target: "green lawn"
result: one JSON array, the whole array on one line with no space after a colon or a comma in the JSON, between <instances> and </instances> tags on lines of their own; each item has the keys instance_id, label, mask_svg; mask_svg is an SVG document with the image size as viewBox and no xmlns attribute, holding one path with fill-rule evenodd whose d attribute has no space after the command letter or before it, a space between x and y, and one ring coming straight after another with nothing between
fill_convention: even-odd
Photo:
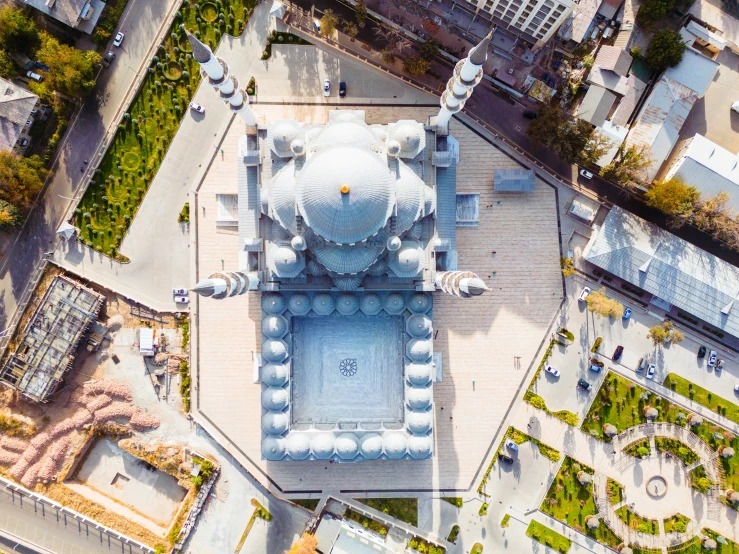
<instances>
[{"instance_id":1,"label":"green lawn","mask_svg":"<svg viewBox=\"0 0 739 554\"><path fill-rule=\"evenodd\" d=\"M631 547L633 551L634 554L662 554L662 550L660 549L654 549L636 546L637 545L632 545Z\"/></svg>"},{"instance_id":2,"label":"green lawn","mask_svg":"<svg viewBox=\"0 0 739 554\"><path fill-rule=\"evenodd\" d=\"M257 0L218 0L211 2L200 1L191 3L184 2L166 38L159 49L142 86L131 105L75 212L75 223L81 230L79 239L98 251L122 261L127 259L118 253L118 249L175 135L181 120L200 81L199 65L191 59L189 43L180 28L181 24L215 49L223 33L238 35ZM208 24L204 12L199 18L200 10L206 11L206 5L213 10L214 21Z\"/></svg>"},{"instance_id":3,"label":"green lawn","mask_svg":"<svg viewBox=\"0 0 739 554\"><path fill-rule=\"evenodd\" d=\"M374 509L414 526L417 526L418 516L418 498L357 498L356 500Z\"/></svg>"},{"instance_id":4,"label":"green lawn","mask_svg":"<svg viewBox=\"0 0 739 554\"><path fill-rule=\"evenodd\" d=\"M582 430L602 440L610 441L603 433L603 426L609 423L615 425L619 432L647 421L643 411L647 406L656 408L660 413L655 420L679 424L688 414L682 413L677 406L634 383L612 372L609 372L581 426Z\"/></svg>"},{"instance_id":5,"label":"green lawn","mask_svg":"<svg viewBox=\"0 0 739 554\"><path fill-rule=\"evenodd\" d=\"M293 499L292 502L311 511L315 510L319 502L319 499Z\"/></svg>"},{"instance_id":6,"label":"green lawn","mask_svg":"<svg viewBox=\"0 0 739 554\"><path fill-rule=\"evenodd\" d=\"M700 541L698 537L694 537L694 538L686 542L676 546L668 547L668 553L673 554L701 554L705 552L702 548Z\"/></svg>"},{"instance_id":7,"label":"green lawn","mask_svg":"<svg viewBox=\"0 0 739 554\"><path fill-rule=\"evenodd\" d=\"M678 458L688 467L700 459L697 453L696 453L686 445L679 440L665 437L655 437L655 445L657 449L663 452L668 452Z\"/></svg>"},{"instance_id":8,"label":"green lawn","mask_svg":"<svg viewBox=\"0 0 739 554\"><path fill-rule=\"evenodd\" d=\"M613 505L617 504L623 501L623 494L624 490L622 485L616 481L610 478L607 479L607 484L610 504Z\"/></svg>"},{"instance_id":9,"label":"green lawn","mask_svg":"<svg viewBox=\"0 0 739 554\"><path fill-rule=\"evenodd\" d=\"M663 384L677 393L691 399L695 402L711 410L724 416L734 422L739 424L739 406L736 404L716 395L705 389L671 372L666 378Z\"/></svg>"},{"instance_id":10,"label":"green lawn","mask_svg":"<svg viewBox=\"0 0 739 554\"><path fill-rule=\"evenodd\" d=\"M739 554L739 545L736 543L728 539L709 529L705 528L702 530L703 534L708 536L713 539L717 541L718 545L715 552L718 554ZM726 544L722 544L721 542L718 542L718 537L722 537L726 542Z\"/></svg>"},{"instance_id":11,"label":"green lawn","mask_svg":"<svg viewBox=\"0 0 739 554\"><path fill-rule=\"evenodd\" d=\"M459 508L463 507L463 499L460 497L442 497L442 501L443 500Z\"/></svg>"},{"instance_id":12,"label":"green lawn","mask_svg":"<svg viewBox=\"0 0 739 554\"><path fill-rule=\"evenodd\" d=\"M651 449L649 439L645 438L644 439L640 439L629 444L623 449L623 452L631 456L636 457L642 457L647 456L651 453Z\"/></svg>"},{"instance_id":13,"label":"green lawn","mask_svg":"<svg viewBox=\"0 0 739 554\"><path fill-rule=\"evenodd\" d=\"M627 506L623 506L616 511L617 516L631 528L642 533L654 535L659 534L659 525L657 520L649 520L642 517L635 513Z\"/></svg>"},{"instance_id":14,"label":"green lawn","mask_svg":"<svg viewBox=\"0 0 739 554\"><path fill-rule=\"evenodd\" d=\"M577 475L580 470L593 475L593 470L587 466L579 463L570 457L566 457L540 508L541 511L606 545L614 548L621 544L621 540L603 523L593 532L585 527L585 518L590 515L597 515L597 510L592 493L592 483L583 487L577 479Z\"/></svg>"},{"instance_id":15,"label":"green lawn","mask_svg":"<svg viewBox=\"0 0 739 554\"><path fill-rule=\"evenodd\" d=\"M350 509L347 509L344 515L344 517L358 523L364 527L372 530L384 536L388 533L388 527L383 524L360 513Z\"/></svg>"},{"instance_id":16,"label":"green lawn","mask_svg":"<svg viewBox=\"0 0 739 554\"><path fill-rule=\"evenodd\" d=\"M531 521L527 529L526 534L535 540L549 547L558 552L564 553L568 552L571 546L572 542L571 540L549 528L535 521Z\"/></svg>"},{"instance_id":17,"label":"green lawn","mask_svg":"<svg viewBox=\"0 0 739 554\"><path fill-rule=\"evenodd\" d=\"M689 472L689 476L692 487L697 490L701 492L706 493L711 487L713 483L707 478L707 474L703 465L698 466Z\"/></svg>"},{"instance_id":18,"label":"green lawn","mask_svg":"<svg viewBox=\"0 0 739 554\"><path fill-rule=\"evenodd\" d=\"M681 514L677 514L664 520L664 527L665 533L676 532L685 532L690 520L691 519Z\"/></svg>"}]
</instances>

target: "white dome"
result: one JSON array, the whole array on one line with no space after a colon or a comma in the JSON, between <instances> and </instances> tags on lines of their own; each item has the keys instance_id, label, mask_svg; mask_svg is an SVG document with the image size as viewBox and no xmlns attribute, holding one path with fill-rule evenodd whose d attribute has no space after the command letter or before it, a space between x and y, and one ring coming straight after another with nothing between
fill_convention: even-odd
<instances>
[{"instance_id":1,"label":"white dome","mask_svg":"<svg viewBox=\"0 0 739 554\"><path fill-rule=\"evenodd\" d=\"M378 433L367 433L360 439L359 444L360 453L367 459L372 460L378 459L382 455L383 445L383 439Z\"/></svg>"},{"instance_id":2,"label":"white dome","mask_svg":"<svg viewBox=\"0 0 739 554\"><path fill-rule=\"evenodd\" d=\"M417 386L426 386L431 381L432 375L432 365L423 363L408 363L406 366L406 376L410 383Z\"/></svg>"},{"instance_id":3,"label":"white dome","mask_svg":"<svg viewBox=\"0 0 739 554\"><path fill-rule=\"evenodd\" d=\"M338 296L336 303L336 309L341 315L348 316L352 315L358 311L359 307L359 299L355 294L347 293L343 293Z\"/></svg>"},{"instance_id":4,"label":"white dome","mask_svg":"<svg viewBox=\"0 0 739 554\"><path fill-rule=\"evenodd\" d=\"M361 296L360 301L360 310L366 315L372 316L378 314L382 309L382 303L380 299L376 294L372 293L366 293Z\"/></svg>"},{"instance_id":5,"label":"white dome","mask_svg":"<svg viewBox=\"0 0 739 554\"><path fill-rule=\"evenodd\" d=\"M287 321L282 315L269 315L263 319L261 329L263 334L271 338L282 338L287 330Z\"/></svg>"},{"instance_id":6,"label":"white dome","mask_svg":"<svg viewBox=\"0 0 739 554\"><path fill-rule=\"evenodd\" d=\"M432 415L430 411L425 412L409 412L406 418L406 424L409 430L415 434L426 435L431 428L432 424Z\"/></svg>"},{"instance_id":7,"label":"white dome","mask_svg":"<svg viewBox=\"0 0 739 554\"><path fill-rule=\"evenodd\" d=\"M320 316L328 316L335 310L335 302L332 296L327 293L319 293L314 296L312 304L312 308L315 313Z\"/></svg>"},{"instance_id":8,"label":"white dome","mask_svg":"<svg viewBox=\"0 0 739 554\"><path fill-rule=\"evenodd\" d=\"M426 144L426 137L424 128L422 124L418 122L410 120L401 120L389 127L388 136L390 141L394 140L398 142L400 146L400 157L407 158L413 158L419 154Z\"/></svg>"},{"instance_id":9,"label":"white dome","mask_svg":"<svg viewBox=\"0 0 739 554\"><path fill-rule=\"evenodd\" d=\"M320 131L318 135L310 141L309 147L311 151L320 151L332 147L341 145L366 148L372 146L377 146L381 144L381 140L365 123L352 120L353 121L341 121L334 123L330 123Z\"/></svg>"},{"instance_id":10,"label":"white dome","mask_svg":"<svg viewBox=\"0 0 739 554\"><path fill-rule=\"evenodd\" d=\"M431 405L432 397L430 388L424 388L412 387L407 390L407 401L411 408L415 410L422 410L426 409Z\"/></svg>"},{"instance_id":11,"label":"white dome","mask_svg":"<svg viewBox=\"0 0 739 554\"><path fill-rule=\"evenodd\" d=\"M302 293L294 293L290 298L288 302L288 308L294 315L299 316L304 316L310 311L311 307L311 303L309 298L306 294Z\"/></svg>"},{"instance_id":12,"label":"white dome","mask_svg":"<svg viewBox=\"0 0 739 554\"><path fill-rule=\"evenodd\" d=\"M262 404L265 409L273 411L278 411L284 409L288 404L288 394L286 389L275 387L266 387L262 393Z\"/></svg>"},{"instance_id":13,"label":"white dome","mask_svg":"<svg viewBox=\"0 0 739 554\"><path fill-rule=\"evenodd\" d=\"M307 244L305 238L301 236L294 236L291 240L291 245L294 250L299 251L303 251L307 249Z\"/></svg>"},{"instance_id":14,"label":"white dome","mask_svg":"<svg viewBox=\"0 0 739 554\"><path fill-rule=\"evenodd\" d=\"M296 218L295 195L296 188L295 175L295 165L292 160L276 173L268 183L269 189L269 216L277 220L280 225L294 234L298 233Z\"/></svg>"},{"instance_id":15,"label":"white dome","mask_svg":"<svg viewBox=\"0 0 739 554\"><path fill-rule=\"evenodd\" d=\"M401 432L389 432L391 433L386 433L383 440L385 453L390 459L401 459L406 455L408 442L405 433Z\"/></svg>"},{"instance_id":16,"label":"white dome","mask_svg":"<svg viewBox=\"0 0 739 554\"><path fill-rule=\"evenodd\" d=\"M296 156L301 156L305 154L305 143L301 138L297 138L291 141L290 148L292 153Z\"/></svg>"},{"instance_id":17,"label":"white dome","mask_svg":"<svg viewBox=\"0 0 739 554\"><path fill-rule=\"evenodd\" d=\"M268 436L262 442L262 454L263 458L272 461L276 461L282 459L285 454L285 446L286 442L284 439L276 437Z\"/></svg>"},{"instance_id":18,"label":"white dome","mask_svg":"<svg viewBox=\"0 0 739 554\"><path fill-rule=\"evenodd\" d=\"M402 242L400 238L396 236L391 236L393 237L388 238L386 245L388 250L392 252L399 250L402 244Z\"/></svg>"},{"instance_id":19,"label":"white dome","mask_svg":"<svg viewBox=\"0 0 739 554\"><path fill-rule=\"evenodd\" d=\"M295 460L305 460L310 454L310 440L307 434L299 432L291 432L286 439L286 450L288 455Z\"/></svg>"},{"instance_id":20,"label":"white dome","mask_svg":"<svg viewBox=\"0 0 739 554\"><path fill-rule=\"evenodd\" d=\"M412 458L417 459L423 459L428 458L431 454L433 445L431 436L411 436L408 442L409 452Z\"/></svg>"},{"instance_id":21,"label":"white dome","mask_svg":"<svg viewBox=\"0 0 739 554\"><path fill-rule=\"evenodd\" d=\"M281 435L287 431L289 426L289 419L287 413L283 413L278 411L269 411L262 416L262 430L269 435Z\"/></svg>"},{"instance_id":22,"label":"white dome","mask_svg":"<svg viewBox=\"0 0 739 554\"><path fill-rule=\"evenodd\" d=\"M334 449L335 439L333 434L327 432L323 432L315 435L311 441L311 446L313 454L317 459L324 460L331 458L334 453Z\"/></svg>"},{"instance_id":23,"label":"white dome","mask_svg":"<svg viewBox=\"0 0 739 554\"><path fill-rule=\"evenodd\" d=\"M288 356L286 344L282 340L272 339L265 340L262 345L262 357L268 362L283 362Z\"/></svg>"},{"instance_id":24,"label":"white dome","mask_svg":"<svg viewBox=\"0 0 739 554\"><path fill-rule=\"evenodd\" d=\"M426 362L431 357L432 349L432 345L431 341L427 340L412 339L407 343L406 350L407 355L412 361L419 362Z\"/></svg>"},{"instance_id":25,"label":"white dome","mask_svg":"<svg viewBox=\"0 0 739 554\"><path fill-rule=\"evenodd\" d=\"M402 241L401 247L395 252L389 253L389 266L393 273L399 277L411 278L417 276L425 267L425 262L426 254L420 243L416 241Z\"/></svg>"},{"instance_id":26,"label":"white dome","mask_svg":"<svg viewBox=\"0 0 739 554\"><path fill-rule=\"evenodd\" d=\"M391 315L399 315L404 311L405 307L405 301L402 295L398 293L390 293L385 299L383 306L386 312Z\"/></svg>"},{"instance_id":27,"label":"white dome","mask_svg":"<svg viewBox=\"0 0 739 554\"><path fill-rule=\"evenodd\" d=\"M421 338L425 338L432 330L432 322L426 315L416 314L406 320L406 330L412 337Z\"/></svg>"},{"instance_id":28,"label":"white dome","mask_svg":"<svg viewBox=\"0 0 739 554\"><path fill-rule=\"evenodd\" d=\"M359 451L358 438L352 433L343 433L335 440L335 445L336 451L340 458L347 460L355 459Z\"/></svg>"},{"instance_id":29,"label":"white dome","mask_svg":"<svg viewBox=\"0 0 739 554\"><path fill-rule=\"evenodd\" d=\"M269 363L261 367L262 382L267 386L282 387L287 383L289 376L289 367L285 364L279 364Z\"/></svg>"},{"instance_id":30,"label":"white dome","mask_svg":"<svg viewBox=\"0 0 739 554\"><path fill-rule=\"evenodd\" d=\"M279 157L288 157L292 155L291 145L293 141L299 138L302 133L302 129L296 121L290 120L276 121L268 130L268 135L272 142L272 148Z\"/></svg>"},{"instance_id":31,"label":"white dome","mask_svg":"<svg viewBox=\"0 0 739 554\"><path fill-rule=\"evenodd\" d=\"M348 244L363 241L378 232L385 224L392 213L395 202L395 180L383 158L374 152L354 147L338 146L311 156L297 177L297 204L306 225L323 238L338 244Z\"/></svg>"},{"instance_id":32,"label":"white dome","mask_svg":"<svg viewBox=\"0 0 739 554\"><path fill-rule=\"evenodd\" d=\"M399 141L395 140L389 140L387 144L387 152L389 156L396 158L398 157L401 151L401 146Z\"/></svg>"},{"instance_id":33,"label":"white dome","mask_svg":"<svg viewBox=\"0 0 739 554\"><path fill-rule=\"evenodd\" d=\"M296 277L302 272L305 267L305 260L304 255L287 245L277 245L270 243L267 250L267 260L269 268L280 277L287 278L292 278Z\"/></svg>"},{"instance_id":34,"label":"white dome","mask_svg":"<svg viewBox=\"0 0 739 554\"><path fill-rule=\"evenodd\" d=\"M409 301L408 306L411 312L415 313L422 314L427 312L431 306L431 295L421 292L415 292L411 297Z\"/></svg>"},{"instance_id":35,"label":"white dome","mask_svg":"<svg viewBox=\"0 0 739 554\"><path fill-rule=\"evenodd\" d=\"M334 283L339 290L348 291L356 290L360 285L363 279L364 275L341 275L339 276L331 276Z\"/></svg>"},{"instance_id":36,"label":"white dome","mask_svg":"<svg viewBox=\"0 0 739 554\"><path fill-rule=\"evenodd\" d=\"M281 314L285 308L285 300L283 296L277 293L267 293L262 296L261 304L262 310L269 314Z\"/></svg>"}]
</instances>

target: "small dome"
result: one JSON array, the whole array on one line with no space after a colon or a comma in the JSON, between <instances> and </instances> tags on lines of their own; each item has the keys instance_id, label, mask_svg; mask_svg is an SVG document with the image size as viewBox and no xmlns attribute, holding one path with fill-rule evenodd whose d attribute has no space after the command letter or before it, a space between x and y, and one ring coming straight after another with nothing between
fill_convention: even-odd
<instances>
[{"instance_id":1,"label":"small dome","mask_svg":"<svg viewBox=\"0 0 739 554\"><path fill-rule=\"evenodd\" d=\"M305 267L305 260L303 255L290 246L285 245L268 247L267 258L269 268L280 277L287 278L293 278L298 276Z\"/></svg>"},{"instance_id":2,"label":"small dome","mask_svg":"<svg viewBox=\"0 0 739 554\"><path fill-rule=\"evenodd\" d=\"M396 158L398 157L401 151L401 145L399 141L395 140L389 140L387 144L387 152L388 156Z\"/></svg>"},{"instance_id":3,"label":"small dome","mask_svg":"<svg viewBox=\"0 0 739 554\"><path fill-rule=\"evenodd\" d=\"M390 432L385 434L383 441L385 453L390 459L401 459L406 455L408 443L405 433L401 432Z\"/></svg>"},{"instance_id":4,"label":"small dome","mask_svg":"<svg viewBox=\"0 0 739 554\"><path fill-rule=\"evenodd\" d=\"M285 300L283 296L277 293L266 293L268 294L263 294L261 302L262 310L269 314L281 314L285 308Z\"/></svg>"},{"instance_id":5,"label":"small dome","mask_svg":"<svg viewBox=\"0 0 739 554\"><path fill-rule=\"evenodd\" d=\"M597 529L600 525L600 520L595 516L589 516L586 520L586 525L588 529L592 530Z\"/></svg>"},{"instance_id":6,"label":"small dome","mask_svg":"<svg viewBox=\"0 0 739 554\"><path fill-rule=\"evenodd\" d=\"M287 328L287 322L285 318L280 315L269 315L262 320L262 325L261 329L263 334L271 338L282 338L286 332Z\"/></svg>"},{"instance_id":7,"label":"small dome","mask_svg":"<svg viewBox=\"0 0 739 554\"><path fill-rule=\"evenodd\" d=\"M659 414L658 410L657 409L652 407L649 407L645 409L644 414L647 419L655 419Z\"/></svg>"},{"instance_id":8,"label":"small dome","mask_svg":"<svg viewBox=\"0 0 739 554\"><path fill-rule=\"evenodd\" d=\"M391 236L387 241L387 249L392 252L399 250L402 244L402 242L400 238L396 236Z\"/></svg>"},{"instance_id":9,"label":"small dome","mask_svg":"<svg viewBox=\"0 0 739 554\"><path fill-rule=\"evenodd\" d=\"M367 293L361 296L360 303L360 309L365 315L372 316L377 315L382 309L382 304L380 298L376 294L372 293Z\"/></svg>"},{"instance_id":10,"label":"small dome","mask_svg":"<svg viewBox=\"0 0 739 554\"><path fill-rule=\"evenodd\" d=\"M431 341L427 340L412 339L407 343L406 352L409 358L415 362L427 362L431 356L432 350L432 345Z\"/></svg>"},{"instance_id":11,"label":"small dome","mask_svg":"<svg viewBox=\"0 0 739 554\"><path fill-rule=\"evenodd\" d=\"M406 322L406 330L412 337L421 338L425 338L432 330L432 323L428 316L417 314L410 317Z\"/></svg>"},{"instance_id":12,"label":"small dome","mask_svg":"<svg viewBox=\"0 0 739 554\"><path fill-rule=\"evenodd\" d=\"M324 432L315 435L311 441L311 446L313 454L317 459L326 460L332 457L334 453L334 448L335 440L334 435L328 432Z\"/></svg>"},{"instance_id":13,"label":"small dome","mask_svg":"<svg viewBox=\"0 0 739 554\"><path fill-rule=\"evenodd\" d=\"M405 301L402 295L398 293L390 293L385 299L383 306L386 312L391 315L399 315L404 311L405 307Z\"/></svg>"},{"instance_id":14,"label":"small dome","mask_svg":"<svg viewBox=\"0 0 739 554\"><path fill-rule=\"evenodd\" d=\"M432 415L430 411L425 412L409 412L406 418L406 424L411 433L421 435L425 435L430 431L432 424Z\"/></svg>"},{"instance_id":15,"label":"small dome","mask_svg":"<svg viewBox=\"0 0 739 554\"><path fill-rule=\"evenodd\" d=\"M270 339L263 342L262 347L262 354L264 359L268 362L283 362L288 356L286 344L282 340Z\"/></svg>"},{"instance_id":16,"label":"small dome","mask_svg":"<svg viewBox=\"0 0 739 554\"><path fill-rule=\"evenodd\" d=\"M304 237L300 236L294 236L291 240L291 245L294 250L299 251L304 251L307 247L307 243Z\"/></svg>"},{"instance_id":17,"label":"small dome","mask_svg":"<svg viewBox=\"0 0 739 554\"><path fill-rule=\"evenodd\" d=\"M431 381L432 375L432 365L423 363L410 363L406 365L406 376L410 383L417 386L426 386Z\"/></svg>"},{"instance_id":18,"label":"small dome","mask_svg":"<svg viewBox=\"0 0 739 554\"><path fill-rule=\"evenodd\" d=\"M697 426L702 424L703 422L703 417L698 414L691 414L688 416L688 420L691 426Z\"/></svg>"},{"instance_id":19,"label":"small dome","mask_svg":"<svg viewBox=\"0 0 739 554\"><path fill-rule=\"evenodd\" d=\"M432 440L431 436L411 436L408 441L409 452L412 458L417 459L424 459L431 456L432 448Z\"/></svg>"},{"instance_id":20,"label":"small dome","mask_svg":"<svg viewBox=\"0 0 739 554\"><path fill-rule=\"evenodd\" d=\"M368 273L373 276L379 276L384 275L387 271L387 263L384 259L376 261L369 269Z\"/></svg>"},{"instance_id":21,"label":"small dome","mask_svg":"<svg viewBox=\"0 0 739 554\"><path fill-rule=\"evenodd\" d=\"M425 293L419 292L415 292L411 297L409 301L408 307L412 313L422 314L427 312L431 306L431 295Z\"/></svg>"},{"instance_id":22,"label":"small dome","mask_svg":"<svg viewBox=\"0 0 739 554\"><path fill-rule=\"evenodd\" d=\"M327 316L334 312L335 304L333 297L327 293L320 293L314 296L312 304L312 308L315 313L320 316Z\"/></svg>"},{"instance_id":23,"label":"small dome","mask_svg":"<svg viewBox=\"0 0 739 554\"><path fill-rule=\"evenodd\" d=\"M266 385L273 387L282 387L287 383L289 376L289 365L269 363L261 367L262 382Z\"/></svg>"},{"instance_id":24,"label":"small dome","mask_svg":"<svg viewBox=\"0 0 739 554\"><path fill-rule=\"evenodd\" d=\"M614 425L610 424L607 424L603 426L603 432L606 436L610 437L614 437L618 434L618 430Z\"/></svg>"},{"instance_id":25,"label":"small dome","mask_svg":"<svg viewBox=\"0 0 739 554\"><path fill-rule=\"evenodd\" d=\"M287 413L283 413L278 411L269 411L262 416L262 430L269 435L273 435L278 436L283 434L288 430L289 424L289 419Z\"/></svg>"},{"instance_id":26,"label":"small dome","mask_svg":"<svg viewBox=\"0 0 739 554\"><path fill-rule=\"evenodd\" d=\"M286 389L275 387L266 387L262 393L262 405L265 409L273 411L279 411L284 409L288 404L288 394Z\"/></svg>"},{"instance_id":27,"label":"small dome","mask_svg":"<svg viewBox=\"0 0 739 554\"><path fill-rule=\"evenodd\" d=\"M310 448L311 446L309 437L306 433L296 432L291 432L286 439L286 450L288 455L295 460L305 460L310 454Z\"/></svg>"},{"instance_id":28,"label":"small dome","mask_svg":"<svg viewBox=\"0 0 739 554\"><path fill-rule=\"evenodd\" d=\"M415 241L402 241L401 247L395 252L391 252L388 259L389 266L393 273L399 277L412 278L419 274L425 267L425 253L419 242Z\"/></svg>"},{"instance_id":29,"label":"small dome","mask_svg":"<svg viewBox=\"0 0 739 554\"><path fill-rule=\"evenodd\" d=\"M294 156L301 156L305 154L305 142L299 138L295 138L290 144L290 148Z\"/></svg>"},{"instance_id":30,"label":"small dome","mask_svg":"<svg viewBox=\"0 0 739 554\"><path fill-rule=\"evenodd\" d=\"M286 448L286 442L284 439L276 437L268 436L262 442L262 455L265 460L276 461L281 459L284 457Z\"/></svg>"},{"instance_id":31,"label":"small dome","mask_svg":"<svg viewBox=\"0 0 739 554\"><path fill-rule=\"evenodd\" d=\"M410 120L401 120L390 126L388 131L389 139L397 141L401 147L400 156L404 158L413 158L419 154L426 144L426 137L424 128L422 124L418 122Z\"/></svg>"},{"instance_id":32,"label":"small dome","mask_svg":"<svg viewBox=\"0 0 739 554\"><path fill-rule=\"evenodd\" d=\"M382 455L383 445L383 439L378 433L367 433L359 440L359 451L366 459L373 460L377 459Z\"/></svg>"},{"instance_id":33,"label":"small dome","mask_svg":"<svg viewBox=\"0 0 739 554\"><path fill-rule=\"evenodd\" d=\"M577 478L581 485L585 486L593 482L593 475L590 474L584 471L579 471L577 475Z\"/></svg>"},{"instance_id":34,"label":"small dome","mask_svg":"<svg viewBox=\"0 0 739 554\"><path fill-rule=\"evenodd\" d=\"M353 460L358 454L359 450L358 439L353 433L343 433L338 436L335 442L336 453L344 460Z\"/></svg>"},{"instance_id":35,"label":"small dome","mask_svg":"<svg viewBox=\"0 0 739 554\"><path fill-rule=\"evenodd\" d=\"M723 458L728 459L734 457L735 453L734 449L728 446L725 446L720 449L720 453Z\"/></svg>"},{"instance_id":36,"label":"small dome","mask_svg":"<svg viewBox=\"0 0 739 554\"><path fill-rule=\"evenodd\" d=\"M306 294L302 293L294 293L288 301L288 307L289 311L293 314L297 316L304 316L310 311L311 307L311 302L309 298Z\"/></svg>"},{"instance_id":37,"label":"small dome","mask_svg":"<svg viewBox=\"0 0 739 554\"><path fill-rule=\"evenodd\" d=\"M336 302L336 310L341 314L347 316L352 315L358 311L359 307L359 300L355 294L344 293L339 295Z\"/></svg>"},{"instance_id":38,"label":"small dome","mask_svg":"<svg viewBox=\"0 0 739 554\"><path fill-rule=\"evenodd\" d=\"M411 408L415 410L422 410L426 409L431 405L432 397L430 388L411 387L407 391L407 401Z\"/></svg>"},{"instance_id":39,"label":"small dome","mask_svg":"<svg viewBox=\"0 0 739 554\"><path fill-rule=\"evenodd\" d=\"M291 148L293 141L299 138L302 130L297 122L290 120L276 122L268 129L268 134L272 141L273 149L280 157L286 157L294 153Z\"/></svg>"}]
</instances>

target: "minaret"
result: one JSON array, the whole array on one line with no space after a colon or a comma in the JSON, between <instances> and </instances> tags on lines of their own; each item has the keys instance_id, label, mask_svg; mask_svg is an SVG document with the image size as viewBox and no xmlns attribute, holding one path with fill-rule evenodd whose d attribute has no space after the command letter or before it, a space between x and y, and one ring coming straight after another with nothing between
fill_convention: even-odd
<instances>
[{"instance_id":1,"label":"minaret","mask_svg":"<svg viewBox=\"0 0 739 554\"><path fill-rule=\"evenodd\" d=\"M446 272L441 272L436 275L435 286L444 292L451 295L464 298L469 298L473 296L478 296L490 290L480 278L475 273L460 271L450 271Z\"/></svg>"},{"instance_id":2,"label":"minaret","mask_svg":"<svg viewBox=\"0 0 739 554\"><path fill-rule=\"evenodd\" d=\"M245 90L241 89L237 77L230 73L228 65L225 61L215 56L210 48L189 32L185 31L191 46L193 59L198 62L208 78L208 82L218 91L221 98L228 102L229 108L240 116L248 126L256 126L257 122L256 116L250 108L248 95Z\"/></svg>"},{"instance_id":3,"label":"minaret","mask_svg":"<svg viewBox=\"0 0 739 554\"><path fill-rule=\"evenodd\" d=\"M191 291L205 297L211 297L217 299L221 299L234 296L241 295L250 290L257 290L260 282L258 276L253 273L246 273L240 271L234 272L215 273L197 283Z\"/></svg>"},{"instance_id":4,"label":"minaret","mask_svg":"<svg viewBox=\"0 0 739 554\"><path fill-rule=\"evenodd\" d=\"M460 111L463 107L465 102L470 96L474 87L482 80L483 72L482 67L487 58L487 51L493 32L492 30L478 45L471 49L467 57L456 64L452 78L448 81L446 89L442 95L440 101L441 109L435 119L435 125L439 128L446 128L452 115Z\"/></svg>"}]
</instances>

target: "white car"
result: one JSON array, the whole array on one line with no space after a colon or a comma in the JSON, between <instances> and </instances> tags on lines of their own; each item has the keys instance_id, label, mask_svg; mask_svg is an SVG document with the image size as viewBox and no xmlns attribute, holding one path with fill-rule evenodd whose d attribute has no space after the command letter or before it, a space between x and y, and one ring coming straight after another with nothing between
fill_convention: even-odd
<instances>
[{"instance_id":1,"label":"white car","mask_svg":"<svg viewBox=\"0 0 739 554\"><path fill-rule=\"evenodd\" d=\"M555 377L560 377L560 371L552 366L548 365L544 368L547 373L548 373Z\"/></svg>"},{"instance_id":2,"label":"white car","mask_svg":"<svg viewBox=\"0 0 739 554\"><path fill-rule=\"evenodd\" d=\"M584 287L579 297L579 301L585 301L586 297L590 294L591 290L589 287Z\"/></svg>"},{"instance_id":3,"label":"white car","mask_svg":"<svg viewBox=\"0 0 739 554\"><path fill-rule=\"evenodd\" d=\"M708 360L707 364L709 367L713 367L716 363L717 359L717 352L715 351L710 351Z\"/></svg>"},{"instance_id":4,"label":"white car","mask_svg":"<svg viewBox=\"0 0 739 554\"><path fill-rule=\"evenodd\" d=\"M187 289L183 288L173 288L172 293L177 296L188 296L189 293Z\"/></svg>"},{"instance_id":5,"label":"white car","mask_svg":"<svg viewBox=\"0 0 739 554\"><path fill-rule=\"evenodd\" d=\"M646 378L652 380L654 379L656 368L655 364L650 364L647 369Z\"/></svg>"},{"instance_id":6,"label":"white car","mask_svg":"<svg viewBox=\"0 0 739 554\"><path fill-rule=\"evenodd\" d=\"M506 447L512 450L517 451L519 450L518 444L515 443L512 439L508 438L507 438L505 443Z\"/></svg>"},{"instance_id":7,"label":"white car","mask_svg":"<svg viewBox=\"0 0 739 554\"><path fill-rule=\"evenodd\" d=\"M174 300L175 300L176 303L186 304L189 303L189 297L185 296L175 296Z\"/></svg>"},{"instance_id":8,"label":"white car","mask_svg":"<svg viewBox=\"0 0 739 554\"><path fill-rule=\"evenodd\" d=\"M590 172L584 169L581 169L579 173L580 175L581 176L587 179L591 179L593 178L593 174Z\"/></svg>"},{"instance_id":9,"label":"white car","mask_svg":"<svg viewBox=\"0 0 739 554\"><path fill-rule=\"evenodd\" d=\"M329 79L325 79L324 81L323 88L323 95L326 97L330 96L330 83Z\"/></svg>"},{"instance_id":10,"label":"white car","mask_svg":"<svg viewBox=\"0 0 739 554\"><path fill-rule=\"evenodd\" d=\"M196 103L190 101L189 108L192 110L199 113L203 114L205 113L205 109L200 105Z\"/></svg>"},{"instance_id":11,"label":"white car","mask_svg":"<svg viewBox=\"0 0 739 554\"><path fill-rule=\"evenodd\" d=\"M125 36L123 32L118 32L115 37L113 44L116 47L120 47L123 41Z\"/></svg>"},{"instance_id":12,"label":"white car","mask_svg":"<svg viewBox=\"0 0 739 554\"><path fill-rule=\"evenodd\" d=\"M736 112L739 113L739 101L737 101L733 103L731 107L731 110Z\"/></svg>"}]
</instances>

